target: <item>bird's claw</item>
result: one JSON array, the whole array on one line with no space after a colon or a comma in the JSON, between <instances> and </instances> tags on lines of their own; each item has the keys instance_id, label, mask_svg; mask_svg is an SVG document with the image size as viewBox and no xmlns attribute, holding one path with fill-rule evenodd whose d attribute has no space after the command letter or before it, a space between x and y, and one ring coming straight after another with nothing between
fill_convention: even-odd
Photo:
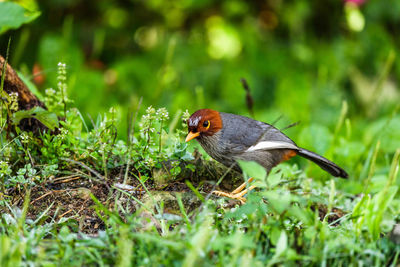
<instances>
[{"instance_id":1,"label":"bird's claw","mask_svg":"<svg viewBox=\"0 0 400 267\"><path fill-rule=\"evenodd\" d=\"M212 191L212 194L216 194L215 195L229 198L237 200L239 200L241 204L244 204L246 202L246 198L242 196L246 193L245 191L243 195L242 192L235 194L225 192L221 191Z\"/></svg>"},{"instance_id":2,"label":"bird's claw","mask_svg":"<svg viewBox=\"0 0 400 267\"><path fill-rule=\"evenodd\" d=\"M212 194L214 194L218 196L221 196L237 200L239 200L241 204L244 204L246 202L246 198L244 196L246 193L255 188L255 186L253 185L246 189L245 189L247 184L251 183L254 179L255 178L249 178L248 181L242 184L230 193L225 192L221 191L212 191Z\"/></svg>"}]
</instances>

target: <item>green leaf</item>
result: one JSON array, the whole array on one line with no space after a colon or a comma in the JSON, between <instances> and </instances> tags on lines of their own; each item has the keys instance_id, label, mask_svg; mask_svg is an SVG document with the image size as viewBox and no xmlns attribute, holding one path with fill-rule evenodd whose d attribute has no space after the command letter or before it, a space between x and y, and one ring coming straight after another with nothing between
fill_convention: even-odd
<instances>
[{"instance_id":1,"label":"green leaf","mask_svg":"<svg viewBox=\"0 0 400 267\"><path fill-rule=\"evenodd\" d=\"M291 197L290 193L285 192L269 191L264 191L266 192L262 192L262 195L267 198L268 201L270 205L273 209L275 211L279 214L281 214L289 208L291 204Z\"/></svg>"},{"instance_id":2,"label":"green leaf","mask_svg":"<svg viewBox=\"0 0 400 267\"><path fill-rule=\"evenodd\" d=\"M296 218L301 221L304 225L309 225L309 226L313 225L314 221L313 213L309 210L302 207L296 206L292 206L288 208L289 215L292 217Z\"/></svg>"},{"instance_id":3,"label":"green leaf","mask_svg":"<svg viewBox=\"0 0 400 267\"><path fill-rule=\"evenodd\" d=\"M366 217L369 216L369 212L368 212L367 208L370 204L371 198L369 194L365 194L361 199L355 206L352 213L353 220L354 226L355 229L358 234L361 233L362 227Z\"/></svg>"},{"instance_id":4,"label":"green leaf","mask_svg":"<svg viewBox=\"0 0 400 267\"><path fill-rule=\"evenodd\" d=\"M392 186L385 189L380 192L376 195L375 195L370 204L372 204L367 208L369 209L368 218L367 216L368 226L369 230L375 240L377 240L382 232L381 223L382 223L384 214L389 206L390 203L394 198L398 190L398 186Z\"/></svg>"},{"instance_id":5,"label":"green leaf","mask_svg":"<svg viewBox=\"0 0 400 267\"><path fill-rule=\"evenodd\" d=\"M56 114L48 111L40 107L35 107L29 110L21 110L14 113L13 112L12 120L13 124L19 124L19 123L22 119L29 118L34 118L38 120L48 128L51 130L53 130L60 125Z\"/></svg>"},{"instance_id":6,"label":"green leaf","mask_svg":"<svg viewBox=\"0 0 400 267\"><path fill-rule=\"evenodd\" d=\"M41 13L38 11L29 12L21 6L15 3L11 2L0 2L0 35L10 29L15 29L19 28L23 24L25 24L30 22L37 18Z\"/></svg>"},{"instance_id":7,"label":"green leaf","mask_svg":"<svg viewBox=\"0 0 400 267\"><path fill-rule=\"evenodd\" d=\"M287 247L288 239L285 231L283 230L282 229L280 237L277 243L276 248L275 257L279 257L280 256L286 251Z\"/></svg>"},{"instance_id":8,"label":"green leaf","mask_svg":"<svg viewBox=\"0 0 400 267\"><path fill-rule=\"evenodd\" d=\"M53 130L60 125L56 114L45 110L41 111L43 112L36 113L36 116L33 116L37 119L42 123L48 128L51 130Z\"/></svg>"},{"instance_id":9,"label":"green leaf","mask_svg":"<svg viewBox=\"0 0 400 267\"><path fill-rule=\"evenodd\" d=\"M262 166L255 162L249 161L244 161L238 160L238 163L241 168L248 176L249 177L253 177L253 178L262 180L264 179L266 175L266 171Z\"/></svg>"}]
</instances>

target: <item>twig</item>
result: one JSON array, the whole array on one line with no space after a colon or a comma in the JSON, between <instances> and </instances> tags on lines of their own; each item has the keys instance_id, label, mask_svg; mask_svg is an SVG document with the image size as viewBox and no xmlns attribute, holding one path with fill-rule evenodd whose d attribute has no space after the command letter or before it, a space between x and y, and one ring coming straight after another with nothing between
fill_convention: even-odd
<instances>
[{"instance_id":1,"label":"twig","mask_svg":"<svg viewBox=\"0 0 400 267\"><path fill-rule=\"evenodd\" d=\"M245 89L246 93L246 104L249 112L252 117L254 118L253 106L254 102L253 98L250 92L250 88L246 80L247 79L241 78L240 80L244 89Z\"/></svg>"},{"instance_id":2,"label":"twig","mask_svg":"<svg viewBox=\"0 0 400 267\"><path fill-rule=\"evenodd\" d=\"M128 145L128 158L124 175L123 184L126 184L128 179L129 168L131 163L131 159L132 143L134 135L135 130L135 126L138 113L140 109L142 103L143 97L141 97L139 101L136 109L135 114L133 118L133 121L129 120L128 139L127 141ZM118 193L116 199L117 200L119 200L122 194ZM131 139L132 137L132 141Z\"/></svg>"},{"instance_id":3,"label":"twig","mask_svg":"<svg viewBox=\"0 0 400 267\"><path fill-rule=\"evenodd\" d=\"M35 203L35 202L40 200L51 194L56 193L63 192L67 190L53 190L51 191L50 191L41 196L30 202L31 205Z\"/></svg>"},{"instance_id":4,"label":"twig","mask_svg":"<svg viewBox=\"0 0 400 267\"><path fill-rule=\"evenodd\" d=\"M70 159L62 157L63 158L59 158L65 161L67 161L73 163L82 167L90 172L100 179L105 181L106 180L101 174L84 164L84 163Z\"/></svg>"},{"instance_id":5,"label":"twig","mask_svg":"<svg viewBox=\"0 0 400 267\"><path fill-rule=\"evenodd\" d=\"M5 78L7 65L8 61L10 45L11 41L11 37L10 36L8 43L8 45L6 54L6 58L4 62L3 63L2 70L2 74L0 88L0 92L1 90L0 96L3 97L3 91ZM3 109L3 101L4 100L0 101L1 106L0 107L2 111ZM2 113L1 111L0 116L1 116L0 118L1 122L3 120ZM7 113L9 109L7 106ZM8 96L9 95L5 96L8 97ZM10 115L9 113L8 115Z\"/></svg>"},{"instance_id":6,"label":"twig","mask_svg":"<svg viewBox=\"0 0 400 267\"><path fill-rule=\"evenodd\" d=\"M65 183L75 180L83 178L79 176L75 176L77 177L74 177L67 179L59 181L53 182L53 184L56 184Z\"/></svg>"},{"instance_id":7,"label":"twig","mask_svg":"<svg viewBox=\"0 0 400 267\"><path fill-rule=\"evenodd\" d=\"M300 122L301 121L297 121L297 122L291 124L281 129L280 130L280 131L284 131L285 130L293 127L298 125Z\"/></svg>"},{"instance_id":8,"label":"twig","mask_svg":"<svg viewBox=\"0 0 400 267\"><path fill-rule=\"evenodd\" d=\"M131 144L131 135L133 138L135 130L134 126L135 126L138 113L140 109L143 98L144 97L141 97L138 103L138 104L134 117L133 116L133 113L131 115L128 121L128 132L127 136L128 138L128 148ZM132 121L132 117L134 118L133 119Z\"/></svg>"},{"instance_id":9,"label":"twig","mask_svg":"<svg viewBox=\"0 0 400 267\"><path fill-rule=\"evenodd\" d=\"M67 212L65 212L58 217L59 219L63 217L67 214L73 211L73 209L68 210Z\"/></svg>"},{"instance_id":10,"label":"twig","mask_svg":"<svg viewBox=\"0 0 400 267\"><path fill-rule=\"evenodd\" d=\"M41 196L30 202L31 205L35 203L35 202L40 200L45 197L53 193L53 191L50 191Z\"/></svg>"},{"instance_id":11,"label":"twig","mask_svg":"<svg viewBox=\"0 0 400 267\"><path fill-rule=\"evenodd\" d=\"M130 185L118 183L115 183L113 186L118 189L130 192L136 195L141 195L144 191L143 187L140 186L142 185L139 185L135 187Z\"/></svg>"},{"instance_id":12,"label":"twig","mask_svg":"<svg viewBox=\"0 0 400 267\"><path fill-rule=\"evenodd\" d=\"M159 139L159 151L157 152L161 153L162 143L161 145L162 141L162 133L163 119L161 119L160 124L160 129L159 136L160 134Z\"/></svg>"},{"instance_id":13,"label":"twig","mask_svg":"<svg viewBox=\"0 0 400 267\"><path fill-rule=\"evenodd\" d=\"M269 123L273 126L275 126L275 125L278 121L282 119L283 115L281 115L271 123Z\"/></svg>"},{"instance_id":14,"label":"twig","mask_svg":"<svg viewBox=\"0 0 400 267\"><path fill-rule=\"evenodd\" d=\"M73 175L70 175L59 177L49 181L50 182L54 183L55 182L60 180L67 179L72 177L76 177L78 175L74 174L71 174Z\"/></svg>"},{"instance_id":15,"label":"twig","mask_svg":"<svg viewBox=\"0 0 400 267\"><path fill-rule=\"evenodd\" d=\"M108 190L110 191L111 189L107 182L107 180L99 173L86 165L82 163L71 159L65 158L59 158L61 159L78 165L82 167L90 172L100 179L96 181L99 182L105 185ZM83 176L89 176L82 172Z\"/></svg>"}]
</instances>

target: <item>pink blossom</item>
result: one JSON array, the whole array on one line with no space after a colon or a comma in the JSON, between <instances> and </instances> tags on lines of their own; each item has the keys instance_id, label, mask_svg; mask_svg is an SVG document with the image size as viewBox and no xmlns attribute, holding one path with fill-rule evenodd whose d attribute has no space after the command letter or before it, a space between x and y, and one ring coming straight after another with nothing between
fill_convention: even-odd
<instances>
[{"instance_id":1,"label":"pink blossom","mask_svg":"<svg viewBox=\"0 0 400 267\"><path fill-rule=\"evenodd\" d=\"M351 3L357 5L355 6L360 6L364 4L366 1L367 0L344 0L345 3Z\"/></svg>"}]
</instances>

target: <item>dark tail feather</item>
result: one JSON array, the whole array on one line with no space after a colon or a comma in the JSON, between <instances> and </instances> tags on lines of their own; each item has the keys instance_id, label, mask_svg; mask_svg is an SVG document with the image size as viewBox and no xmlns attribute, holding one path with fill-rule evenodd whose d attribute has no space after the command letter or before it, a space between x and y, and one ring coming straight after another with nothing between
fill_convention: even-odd
<instances>
[{"instance_id":1,"label":"dark tail feather","mask_svg":"<svg viewBox=\"0 0 400 267\"><path fill-rule=\"evenodd\" d=\"M347 172L331 161L315 153L305 149L301 148L300 147L297 153L297 154L303 157L312 161L318 165L324 170L328 172L333 176L337 177L348 178L348 176Z\"/></svg>"}]
</instances>

